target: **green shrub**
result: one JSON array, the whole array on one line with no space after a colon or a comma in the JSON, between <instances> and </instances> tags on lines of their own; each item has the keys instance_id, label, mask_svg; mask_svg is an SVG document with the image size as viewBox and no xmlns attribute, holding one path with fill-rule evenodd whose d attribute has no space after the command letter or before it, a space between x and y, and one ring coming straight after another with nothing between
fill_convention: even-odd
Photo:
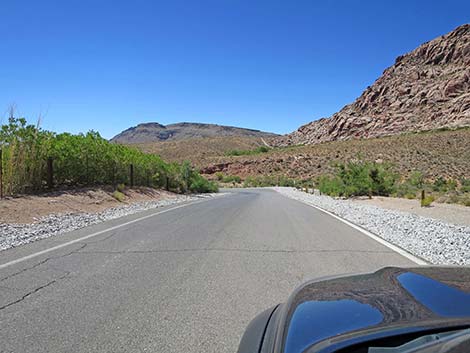
<instances>
[{"instance_id":1,"label":"green shrub","mask_svg":"<svg viewBox=\"0 0 470 353\"><path fill-rule=\"evenodd\" d=\"M222 181L224 178L224 174L221 172L216 172L215 174L216 178L218 181Z\"/></svg>"},{"instance_id":2,"label":"green shrub","mask_svg":"<svg viewBox=\"0 0 470 353\"><path fill-rule=\"evenodd\" d=\"M469 192L470 194L470 178L462 178L461 180L461 184L460 191L464 193Z\"/></svg>"},{"instance_id":3,"label":"green shrub","mask_svg":"<svg viewBox=\"0 0 470 353\"><path fill-rule=\"evenodd\" d=\"M225 183L241 183L241 178L239 176L233 175L223 176L222 181Z\"/></svg>"},{"instance_id":4,"label":"green shrub","mask_svg":"<svg viewBox=\"0 0 470 353\"><path fill-rule=\"evenodd\" d=\"M447 180L440 176L434 181L434 182L432 186L433 191L446 193L445 192L456 190L457 186L457 182L456 181L451 179Z\"/></svg>"},{"instance_id":5,"label":"green shrub","mask_svg":"<svg viewBox=\"0 0 470 353\"><path fill-rule=\"evenodd\" d=\"M344 192L344 186L342 181L337 177L322 176L317 180L318 187L321 193L336 197L338 196L342 196Z\"/></svg>"},{"instance_id":6,"label":"green shrub","mask_svg":"<svg viewBox=\"0 0 470 353\"><path fill-rule=\"evenodd\" d=\"M258 148L254 151L256 151L260 153L267 153L269 150L270 149L266 146L262 146Z\"/></svg>"},{"instance_id":7,"label":"green shrub","mask_svg":"<svg viewBox=\"0 0 470 353\"><path fill-rule=\"evenodd\" d=\"M224 154L227 156L235 156L250 155L254 155L258 154L265 153L269 152L270 148L266 146L260 146L255 149L251 150L236 150L238 149L228 151Z\"/></svg>"},{"instance_id":8,"label":"green shrub","mask_svg":"<svg viewBox=\"0 0 470 353\"><path fill-rule=\"evenodd\" d=\"M442 177L440 176L434 181L433 186L433 190L436 191L446 191L446 184L447 186L446 180Z\"/></svg>"},{"instance_id":9,"label":"green shrub","mask_svg":"<svg viewBox=\"0 0 470 353\"><path fill-rule=\"evenodd\" d=\"M412 172L408 180L410 184L416 187L417 188L422 188L424 184L424 176L422 172L418 171L413 171L415 172Z\"/></svg>"},{"instance_id":10,"label":"green shrub","mask_svg":"<svg viewBox=\"0 0 470 353\"><path fill-rule=\"evenodd\" d=\"M116 189L121 193L123 193L125 190L125 184L121 183L119 184L118 184Z\"/></svg>"},{"instance_id":11,"label":"green shrub","mask_svg":"<svg viewBox=\"0 0 470 353\"><path fill-rule=\"evenodd\" d=\"M429 207L435 199L434 200L434 196L430 195L428 196L424 197L426 198L421 199L421 207Z\"/></svg>"},{"instance_id":12,"label":"green shrub","mask_svg":"<svg viewBox=\"0 0 470 353\"><path fill-rule=\"evenodd\" d=\"M209 181L198 174L192 177L191 183L189 188L191 192L204 193L214 193L218 192L218 187L216 183L214 182Z\"/></svg>"},{"instance_id":13,"label":"green shrub","mask_svg":"<svg viewBox=\"0 0 470 353\"><path fill-rule=\"evenodd\" d=\"M248 187L252 187L253 182L254 178L250 176L246 177L243 183L243 187L247 188Z\"/></svg>"},{"instance_id":14,"label":"green shrub","mask_svg":"<svg viewBox=\"0 0 470 353\"><path fill-rule=\"evenodd\" d=\"M447 191L454 191L456 190L458 185L457 181L456 181L452 179L448 179L450 180L447 180Z\"/></svg>"},{"instance_id":15,"label":"green shrub","mask_svg":"<svg viewBox=\"0 0 470 353\"><path fill-rule=\"evenodd\" d=\"M122 184L130 185L130 166L133 166L134 176L133 185L139 186L166 187L174 191L186 192L191 184L193 178L198 178L198 172L194 171L187 162L182 165L164 162L159 156L145 153L135 148L112 143L101 137L97 132L91 131L85 134L74 135L69 133L58 134L27 124L25 119L10 116L8 123L0 126L0 147L3 153L2 165L4 193L10 195L21 193L43 191L47 186L47 160L52 158L53 168L53 186L117 185ZM118 191L122 192L125 188L119 187Z\"/></svg>"},{"instance_id":16,"label":"green shrub","mask_svg":"<svg viewBox=\"0 0 470 353\"><path fill-rule=\"evenodd\" d=\"M323 176L318 179L318 185L321 192L333 196L342 196L346 197L366 195L377 195L388 196L396 191L395 185L397 178L397 174L393 173L388 165L359 161L356 161L345 164L340 163L336 165L336 172L334 176Z\"/></svg>"},{"instance_id":17,"label":"green shrub","mask_svg":"<svg viewBox=\"0 0 470 353\"><path fill-rule=\"evenodd\" d=\"M122 202L125 200L125 195L121 192L117 190L115 191L114 191L112 195L117 201Z\"/></svg>"},{"instance_id":18,"label":"green shrub","mask_svg":"<svg viewBox=\"0 0 470 353\"><path fill-rule=\"evenodd\" d=\"M405 198L410 199L414 199L416 198L416 194L410 193L408 193L404 195Z\"/></svg>"},{"instance_id":19,"label":"green shrub","mask_svg":"<svg viewBox=\"0 0 470 353\"><path fill-rule=\"evenodd\" d=\"M418 191L418 188L410 183L409 181L404 181L396 186L396 196L398 197L415 198Z\"/></svg>"},{"instance_id":20,"label":"green shrub","mask_svg":"<svg viewBox=\"0 0 470 353\"><path fill-rule=\"evenodd\" d=\"M451 193L439 194L436 198L436 202L443 203L453 204L456 203L461 203L462 199L461 195L460 197L456 192L449 192Z\"/></svg>"}]
</instances>

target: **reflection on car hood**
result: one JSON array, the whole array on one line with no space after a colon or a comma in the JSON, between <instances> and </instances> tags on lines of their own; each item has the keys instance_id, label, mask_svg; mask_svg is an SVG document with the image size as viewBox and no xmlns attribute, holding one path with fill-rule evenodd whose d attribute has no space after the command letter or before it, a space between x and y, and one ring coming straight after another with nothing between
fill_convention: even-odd
<instances>
[{"instance_id":1,"label":"reflection on car hood","mask_svg":"<svg viewBox=\"0 0 470 353\"><path fill-rule=\"evenodd\" d=\"M308 283L293 293L286 306L284 327L281 333L284 353L302 352L309 347L325 339L339 340L341 336L348 335L363 331L372 332L391 327L397 328L420 324L470 323L470 268L424 267L412 269L386 268L371 274L343 277Z\"/></svg>"}]
</instances>

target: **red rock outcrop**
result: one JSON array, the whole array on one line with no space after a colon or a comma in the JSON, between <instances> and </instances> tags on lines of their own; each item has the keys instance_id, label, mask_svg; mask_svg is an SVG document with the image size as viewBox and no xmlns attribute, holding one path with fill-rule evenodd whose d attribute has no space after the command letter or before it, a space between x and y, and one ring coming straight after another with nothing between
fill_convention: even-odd
<instances>
[{"instance_id":1,"label":"red rock outcrop","mask_svg":"<svg viewBox=\"0 0 470 353\"><path fill-rule=\"evenodd\" d=\"M312 144L327 141L386 136L405 132L429 130L447 127L470 126L470 24L466 24L445 35L423 44L408 54L398 57L394 65L386 69L373 85L367 88L358 99L330 117L314 121L301 127L296 131L277 139L275 144L281 146L299 144Z\"/></svg>"}]
</instances>

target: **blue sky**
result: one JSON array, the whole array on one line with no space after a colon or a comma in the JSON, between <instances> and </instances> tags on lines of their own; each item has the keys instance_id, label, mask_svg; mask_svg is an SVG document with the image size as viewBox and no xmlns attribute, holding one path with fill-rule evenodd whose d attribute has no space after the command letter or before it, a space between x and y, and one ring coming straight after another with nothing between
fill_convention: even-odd
<instances>
[{"instance_id":1,"label":"blue sky","mask_svg":"<svg viewBox=\"0 0 470 353\"><path fill-rule=\"evenodd\" d=\"M56 131L85 132L93 128L108 138L128 127L142 122L155 121L165 124L183 121L217 123L287 133L310 121L330 115L353 100L402 54L429 40L450 31L459 25L470 22L470 1L464 1L313 1L261 1L253 0L239 1L223 0L203 1L76 0L40 1L1 0L0 41L2 48L0 59L0 118L5 119L10 104L16 104L19 113L33 122L42 114L42 127Z\"/></svg>"}]
</instances>

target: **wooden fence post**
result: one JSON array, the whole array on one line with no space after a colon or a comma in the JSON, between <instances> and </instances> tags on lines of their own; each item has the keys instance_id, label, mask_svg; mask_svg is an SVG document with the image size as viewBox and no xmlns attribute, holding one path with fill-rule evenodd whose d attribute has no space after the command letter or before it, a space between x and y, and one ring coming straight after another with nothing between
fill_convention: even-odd
<instances>
[{"instance_id":1,"label":"wooden fence post","mask_svg":"<svg viewBox=\"0 0 470 353\"><path fill-rule=\"evenodd\" d=\"M116 187L116 163L113 163L112 166L112 184L115 189Z\"/></svg>"},{"instance_id":2,"label":"wooden fence post","mask_svg":"<svg viewBox=\"0 0 470 353\"><path fill-rule=\"evenodd\" d=\"M2 149L0 149L0 199L4 198L3 197L3 166L2 153Z\"/></svg>"},{"instance_id":3,"label":"wooden fence post","mask_svg":"<svg viewBox=\"0 0 470 353\"><path fill-rule=\"evenodd\" d=\"M86 165L86 185L88 186L90 184L89 181L89 162L88 153L86 153L85 157L86 161L85 159Z\"/></svg>"},{"instance_id":4,"label":"wooden fence post","mask_svg":"<svg viewBox=\"0 0 470 353\"><path fill-rule=\"evenodd\" d=\"M132 164L130 164L130 188L133 188L134 184L134 165Z\"/></svg>"},{"instance_id":5,"label":"wooden fence post","mask_svg":"<svg viewBox=\"0 0 470 353\"><path fill-rule=\"evenodd\" d=\"M47 160L47 185L49 189L52 189L53 187L53 158L51 157L50 156Z\"/></svg>"},{"instance_id":6,"label":"wooden fence post","mask_svg":"<svg viewBox=\"0 0 470 353\"><path fill-rule=\"evenodd\" d=\"M166 191L169 191L169 178L170 177L166 176Z\"/></svg>"},{"instance_id":7,"label":"wooden fence post","mask_svg":"<svg viewBox=\"0 0 470 353\"><path fill-rule=\"evenodd\" d=\"M421 200L424 200L425 198L425 190L423 189L421 193Z\"/></svg>"}]
</instances>

